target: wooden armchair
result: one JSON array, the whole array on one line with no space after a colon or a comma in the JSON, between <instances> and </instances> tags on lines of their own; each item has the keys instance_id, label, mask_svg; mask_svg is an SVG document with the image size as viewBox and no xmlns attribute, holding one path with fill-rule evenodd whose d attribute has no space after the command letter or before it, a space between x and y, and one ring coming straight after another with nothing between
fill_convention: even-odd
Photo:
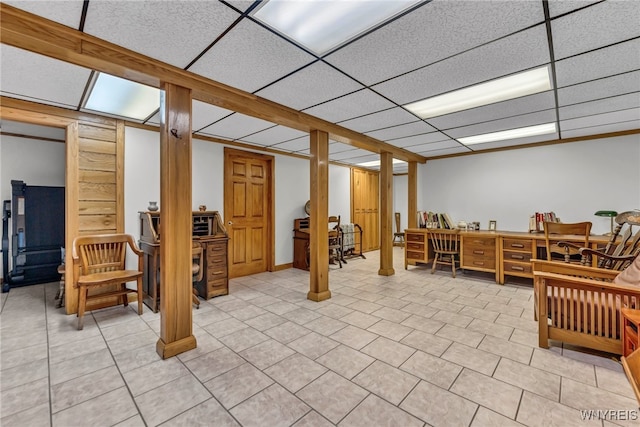
<instances>
[{"instance_id":1,"label":"wooden armchair","mask_svg":"<svg viewBox=\"0 0 640 427\"><path fill-rule=\"evenodd\" d=\"M581 263L580 249L589 247L589 241L590 231L592 226L592 222L568 223L547 222L545 221L543 225L544 229L547 261L558 260L563 261L567 263L571 262L572 258L577 258L576 263ZM560 241L563 235L572 235L583 236L584 240L581 244L577 244Z\"/></svg>"},{"instance_id":2,"label":"wooden armchair","mask_svg":"<svg viewBox=\"0 0 640 427\"><path fill-rule=\"evenodd\" d=\"M594 250L587 247L581 248L580 251L586 264L591 264L591 259L595 256L597 260L597 267L602 268L620 271L627 267L635 258L640 252L640 211L636 210L621 213L616 216L615 220L617 224L608 243L603 250Z\"/></svg>"},{"instance_id":3,"label":"wooden armchair","mask_svg":"<svg viewBox=\"0 0 640 427\"><path fill-rule=\"evenodd\" d=\"M451 265L452 271L452 277L456 278L456 264L459 264L459 258L458 241L459 229L431 229L428 233L430 237L434 252L434 259L431 271L432 275L435 271L438 264Z\"/></svg>"},{"instance_id":4,"label":"wooden armchair","mask_svg":"<svg viewBox=\"0 0 640 427\"><path fill-rule=\"evenodd\" d=\"M620 311L622 307L640 307L640 286L630 286L611 283L620 272L618 271L579 265L537 260L532 260L535 295L534 307L538 321L539 347L548 348L548 340L551 339L617 354L622 354L621 327L621 318Z\"/></svg>"},{"instance_id":5,"label":"wooden armchair","mask_svg":"<svg viewBox=\"0 0 640 427\"><path fill-rule=\"evenodd\" d=\"M73 242L74 286L78 288L79 295L78 316L78 330L83 329L83 319L87 303L94 299L117 296L124 306L128 306L128 293L137 293L138 309L138 314L141 315L143 311L142 277L143 273L143 252L139 250L132 236L127 234L106 234L76 237ZM138 270L127 270L125 266L125 257L128 246L138 257ZM88 295L90 290L111 285L116 289L93 295ZM126 287L126 283L136 281L137 289L130 289Z\"/></svg>"},{"instance_id":6,"label":"wooden armchair","mask_svg":"<svg viewBox=\"0 0 640 427\"><path fill-rule=\"evenodd\" d=\"M342 268L343 255L342 252L342 232L340 228L340 216L331 216L328 218L329 232L328 236L329 258L329 262L332 263L338 262L340 268Z\"/></svg>"},{"instance_id":7,"label":"wooden armchair","mask_svg":"<svg viewBox=\"0 0 640 427\"><path fill-rule=\"evenodd\" d=\"M204 256L203 249L201 243L196 241L192 241L192 281L193 285L202 280L204 272ZM196 307L198 310L200 306L200 301L198 297L198 292L195 286L192 286L192 302Z\"/></svg>"}]
</instances>

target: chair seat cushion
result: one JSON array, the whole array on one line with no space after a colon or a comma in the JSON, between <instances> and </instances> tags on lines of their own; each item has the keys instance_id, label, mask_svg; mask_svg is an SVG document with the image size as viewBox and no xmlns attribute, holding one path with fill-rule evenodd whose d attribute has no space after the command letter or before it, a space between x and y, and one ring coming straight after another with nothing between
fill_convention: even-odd
<instances>
[{"instance_id":1,"label":"chair seat cushion","mask_svg":"<svg viewBox=\"0 0 640 427\"><path fill-rule=\"evenodd\" d=\"M114 271L109 271L80 276L77 282L79 286L98 285L105 285L107 284L132 281L142 276L143 273L137 270L118 270Z\"/></svg>"}]
</instances>

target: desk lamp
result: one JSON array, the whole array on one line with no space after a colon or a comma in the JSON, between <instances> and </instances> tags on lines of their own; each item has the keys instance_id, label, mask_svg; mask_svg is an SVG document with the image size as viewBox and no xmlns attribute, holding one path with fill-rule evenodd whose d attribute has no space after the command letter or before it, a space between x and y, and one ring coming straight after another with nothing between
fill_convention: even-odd
<instances>
[{"instance_id":1,"label":"desk lamp","mask_svg":"<svg viewBox=\"0 0 640 427\"><path fill-rule=\"evenodd\" d=\"M613 223L614 217L618 216L616 211L600 210L594 213L594 215L602 217L609 217L610 219L610 233L606 233L605 235L612 235L613 233Z\"/></svg>"}]
</instances>

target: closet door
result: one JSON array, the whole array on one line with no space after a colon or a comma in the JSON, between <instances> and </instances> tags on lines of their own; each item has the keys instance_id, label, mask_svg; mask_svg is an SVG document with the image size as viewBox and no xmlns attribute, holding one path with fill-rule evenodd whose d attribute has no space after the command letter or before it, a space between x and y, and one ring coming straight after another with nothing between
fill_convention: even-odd
<instances>
[{"instance_id":1,"label":"closet door","mask_svg":"<svg viewBox=\"0 0 640 427\"><path fill-rule=\"evenodd\" d=\"M353 168L351 170L351 190L352 209L351 216L353 222L360 225L363 229L362 244L362 251L369 251L379 249L379 175L377 172ZM358 234L356 234L356 244L360 243L360 239Z\"/></svg>"}]
</instances>

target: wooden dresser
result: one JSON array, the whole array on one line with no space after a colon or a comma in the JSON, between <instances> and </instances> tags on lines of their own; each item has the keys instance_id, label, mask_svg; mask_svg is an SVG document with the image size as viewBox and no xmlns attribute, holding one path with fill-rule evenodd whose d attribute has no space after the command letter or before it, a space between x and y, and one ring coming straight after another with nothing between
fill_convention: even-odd
<instances>
[{"instance_id":1,"label":"wooden dresser","mask_svg":"<svg viewBox=\"0 0 640 427\"><path fill-rule=\"evenodd\" d=\"M495 232L489 231L470 231L460 235L460 265L462 269L487 272L494 273L497 281L499 280L499 271L497 267L499 250L499 239Z\"/></svg>"},{"instance_id":2,"label":"wooden dresser","mask_svg":"<svg viewBox=\"0 0 640 427\"><path fill-rule=\"evenodd\" d=\"M217 211L197 211L192 213L193 223L192 239L202 245L204 257L204 271L202 280L193 284L199 296L205 299L228 294L228 270L227 261L228 235L223 225L221 217ZM139 245L144 254L144 266L143 281L144 303L156 313L160 306L160 274L161 262L160 258L161 218L160 212L140 212L140 238Z\"/></svg>"}]
</instances>

